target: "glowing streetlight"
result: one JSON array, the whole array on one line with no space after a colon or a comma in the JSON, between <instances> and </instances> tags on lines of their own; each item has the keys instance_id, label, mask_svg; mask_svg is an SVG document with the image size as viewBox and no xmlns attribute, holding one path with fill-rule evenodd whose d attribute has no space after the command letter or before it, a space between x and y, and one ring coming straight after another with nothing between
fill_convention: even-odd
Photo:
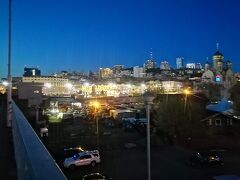
<instances>
[{"instance_id":1,"label":"glowing streetlight","mask_svg":"<svg viewBox=\"0 0 240 180\"><path fill-rule=\"evenodd\" d=\"M67 83L65 86L67 87L65 88L72 89L73 85L71 83Z\"/></svg>"},{"instance_id":2,"label":"glowing streetlight","mask_svg":"<svg viewBox=\"0 0 240 180\"><path fill-rule=\"evenodd\" d=\"M91 85L87 82L86 82L82 85L87 86Z\"/></svg>"},{"instance_id":3,"label":"glowing streetlight","mask_svg":"<svg viewBox=\"0 0 240 180\"><path fill-rule=\"evenodd\" d=\"M45 82L44 87L49 88L53 87L52 86L52 84L50 83L46 83Z\"/></svg>"},{"instance_id":4,"label":"glowing streetlight","mask_svg":"<svg viewBox=\"0 0 240 180\"><path fill-rule=\"evenodd\" d=\"M143 94L145 92L146 88L146 84L142 83L141 86L141 93Z\"/></svg>"},{"instance_id":5,"label":"glowing streetlight","mask_svg":"<svg viewBox=\"0 0 240 180\"><path fill-rule=\"evenodd\" d=\"M185 89L184 92L186 95L192 94L191 93L189 89Z\"/></svg>"},{"instance_id":6,"label":"glowing streetlight","mask_svg":"<svg viewBox=\"0 0 240 180\"><path fill-rule=\"evenodd\" d=\"M3 81L2 84L6 87L10 84L6 81Z\"/></svg>"},{"instance_id":7,"label":"glowing streetlight","mask_svg":"<svg viewBox=\"0 0 240 180\"><path fill-rule=\"evenodd\" d=\"M95 109L97 109L101 106L100 105L98 101L94 101L92 105L93 105Z\"/></svg>"},{"instance_id":8,"label":"glowing streetlight","mask_svg":"<svg viewBox=\"0 0 240 180\"><path fill-rule=\"evenodd\" d=\"M192 94L190 93L192 92L188 89L190 88L185 88L187 89L183 89L185 90L183 91L185 95L184 109L184 115L185 115L187 103L188 95Z\"/></svg>"}]
</instances>

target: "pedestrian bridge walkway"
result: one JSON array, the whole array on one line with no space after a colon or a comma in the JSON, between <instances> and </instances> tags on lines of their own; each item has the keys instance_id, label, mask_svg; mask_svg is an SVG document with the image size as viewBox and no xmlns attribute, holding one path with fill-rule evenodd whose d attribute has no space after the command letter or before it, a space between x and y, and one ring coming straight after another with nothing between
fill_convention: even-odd
<instances>
[{"instance_id":1,"label":"pedestrian bridge walkway","mask_svg":"<svg viewBox=\"0 0 240 180\"><path fill-rule=\"evenodd\" d=\"M12 128L6 128L6 108L5 106L6 102L6 98L2 96L1 107L1 111L0 148L1 163L0 166L1 171L0 172L4 172L4 178L2 178L2 174L0 179L16 179L30 180L34 179L38 180L52 179L61 180L67 179L45 147L20 110L13 101L13 111Z\"/></svg>"}]
</instances>

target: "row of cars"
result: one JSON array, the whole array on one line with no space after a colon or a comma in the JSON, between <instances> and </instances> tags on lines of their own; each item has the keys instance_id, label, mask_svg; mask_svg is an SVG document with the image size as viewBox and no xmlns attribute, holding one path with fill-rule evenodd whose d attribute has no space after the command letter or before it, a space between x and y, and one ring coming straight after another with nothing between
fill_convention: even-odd
<instances>
[{"instance_id":1,"label":"row of cars","mask_svg":"<svg viewBox=\"0 0 240 180\"><path fill-rule=\"evenodd\" d=\"M224 164L224 159L221 153L220 153L217 151L212 150L208 151L198 152L190 157L189 162L192 167L199 167L197 168L204 167L216 167L223 166ZM240 176L239 175L229 174L220 174L222 175L213 176L212 179L215 180L240 180Z\"/></svg>"},{"instance_id":2,"label":"row of cars","mask_svg":"<svg viewBox=\"0 0 240 180\"><path fill-rule=\"evenodd\" d=\"M64 169L65 168L67 168L72 170L76 168L76 167L89 165L93 167L97 165L96 164L100 163L101 161L100 155L98 150L94 150L88 151L89 150L84 150L80 147L74 147L76 148L72 148L64 149L64 154L65 158L63 162ZM108 177L99 173L91 173L91 174L84 175L82 179L85 180L91 180L95 179L102 180L108 180L112 179Z\"/></svg>"},{"instance_id":3,"label":"row of cars","mask_svg":"<svg viewBox=\"0 0 240 180\"><path fill-rule=\"evenodd\" d=\"M205 151L201 152L198 152L190 157L189 162L189 164L193 167L198 167L215 166L222 166L224 165L224 161L223 157L219 152L213 151Z\"/></svg>"}]
</instances>

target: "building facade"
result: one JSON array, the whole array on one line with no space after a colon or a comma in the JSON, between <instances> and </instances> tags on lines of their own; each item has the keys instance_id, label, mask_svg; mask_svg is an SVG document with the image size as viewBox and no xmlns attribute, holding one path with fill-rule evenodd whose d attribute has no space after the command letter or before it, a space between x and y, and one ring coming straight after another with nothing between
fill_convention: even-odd
<instances>
[{"instance_id":1,"label":"building facade","mask_svg":"<svg viewBox=\"0 0 240 180\"><path fill-rule=\"evenodd\" d=\"M24 74L23 75L24 77L35 76L41 76L41 70L37 68L33 68L25 67L24 70Z\"/></svg>"},{"instance_id":2,"label":"building facade","mask_svg":"<svg viewBox=\"0 0 240 180\"><path fill-rule=\"evenodd\" d=\"M184 68L184 63L183 65L184 61L184 58L183 57L179 57L177 58L176 59L176 67L177 69L181 69Z\"/></svg>"}]
</instances>

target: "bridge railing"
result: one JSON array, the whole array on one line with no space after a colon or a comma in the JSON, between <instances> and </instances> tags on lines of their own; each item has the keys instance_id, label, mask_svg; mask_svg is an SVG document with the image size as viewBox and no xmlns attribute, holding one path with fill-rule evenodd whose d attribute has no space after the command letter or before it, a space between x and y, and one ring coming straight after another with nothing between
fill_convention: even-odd
<instances>
[{"instance_id":1,"label":"bridge railing","mask_svg":"<svg viewBox=\"0 0 240 180\"><path fill-rule=\"evenodd\" d=\"M21 111L13 101L13 112L12 129L14 146L15 156L17 167L17 176L19 180L47 180L45 179L63 180L67 179L63 173L45 147Z\"/></svg>"}]
</instances>

